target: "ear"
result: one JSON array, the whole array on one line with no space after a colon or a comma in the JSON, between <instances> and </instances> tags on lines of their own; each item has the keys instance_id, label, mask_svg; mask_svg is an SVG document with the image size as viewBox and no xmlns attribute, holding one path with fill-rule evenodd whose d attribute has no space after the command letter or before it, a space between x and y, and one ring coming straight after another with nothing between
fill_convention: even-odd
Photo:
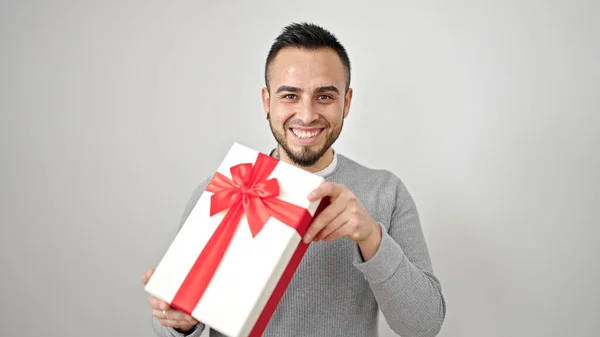
<instances>
[{"instance_id":1,"label":"ear","mask_svg":"<svg viewBox=\"0 0 600 337\"><path fill-rule=\"evenodd\" d=\"M348 116L350 108L353 92L352 88L349 88L346 93L345 96L343 112L343 117L344 119Z\"/></svg>"},{"instance_id":2,"label":"ear","mask_svg":"<svg viewBox=\"0 0 600 337\"><path fill-rule=\"evenodd\" d=\"M267 114L270 110L270 97L269 90L265 87L263 87L261 92L262 96L263 109L265 114Z\"/></svg>"}]
</instances>

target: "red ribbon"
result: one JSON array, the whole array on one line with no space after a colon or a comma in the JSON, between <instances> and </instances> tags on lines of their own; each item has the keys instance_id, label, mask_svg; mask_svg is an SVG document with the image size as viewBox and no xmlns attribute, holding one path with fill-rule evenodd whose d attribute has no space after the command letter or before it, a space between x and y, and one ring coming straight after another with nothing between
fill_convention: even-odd
<instances>
[{"instance_id":1,"label":"red ribbon","mask_svg":"<svg viewBox=\"0 0 600 337\"><path fill-rule=\"evenodd\" d=\"M207 243L189 272L172 301L171 306L187 313L191 314L205 292L221 261L234 235L242 217L245 213L253 238L257 235L271 216L296 230L303 238L313 217L305 208L289 203L277 198L279 194L279 185L276 179L267 179L277 165L279 161L264 154L259 153L255 164L247 163L237 165L230 168L232 180L217 171L205 190L214 193L211 197L210 217L225 210L229 210ZM307 247L302 241L288 266L253 330L251 335L260 335L281 297Z\"/></svg>"}]
</instances>

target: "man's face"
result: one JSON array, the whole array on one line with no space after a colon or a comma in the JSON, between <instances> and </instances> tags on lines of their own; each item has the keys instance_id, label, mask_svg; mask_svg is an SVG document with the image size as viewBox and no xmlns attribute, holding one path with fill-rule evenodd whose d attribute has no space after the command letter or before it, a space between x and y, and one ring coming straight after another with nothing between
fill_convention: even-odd
<instances>
[{"instance_id":1,"label":"man's face","mask_svg":"<svg viewBox=\"0 0 600 337\"><path fill-rule=\"evenodd\" d=\"M308 50L293 48L284 48L277 55L270 65L268 74L270 90L263 88L263 101L265 112L270 112L270 125L272 133L288 158L298 165L306 167L314 165L326 152L336 140L341 132L343 124L343 120L348 114L352 93L351 89L345 92L346 80L346 71L339 57L332 49Z\"/></svg>"}]
</instances>

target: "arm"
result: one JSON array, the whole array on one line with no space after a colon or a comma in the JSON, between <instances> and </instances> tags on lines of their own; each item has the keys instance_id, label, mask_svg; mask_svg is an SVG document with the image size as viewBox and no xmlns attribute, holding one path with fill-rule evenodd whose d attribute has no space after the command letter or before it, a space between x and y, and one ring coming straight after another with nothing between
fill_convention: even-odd
<instances>
[{"instance_id":1,"label":"arm","mask_svg":"<svg viewBox=\"0 0 600 337\"><path fill-rule=\"evenodd\" d=\"M205 328L205 324L199 323L191 330L186 332L181 332L173 328L163 326L156 317L152 316L152 326L155 333L159 337L200 337ZM191 197L187 203L179 223L179 230L183 225L209 183L211 176L200 183L198 187L193 192Z\"/></svg>"},{"instance_id":2,"label":"arm","mask_svg":"<svg viewBox=\"0 0 600 337\"><path fill-rule=\"evenodd\" d=\"M378 234L379 247L371 257L362 257L361 248L356 244L354 264L362 272L369 283L383 315L394 332L403 337L432 337L438 334L445 318L446 306L438 279L434 276L429 254L422 230L416 206L411 196L403 184L397 179L396 184L396 199L388 231L383 225L379 224L381 230Z\"/></svg>"}]
</instances>

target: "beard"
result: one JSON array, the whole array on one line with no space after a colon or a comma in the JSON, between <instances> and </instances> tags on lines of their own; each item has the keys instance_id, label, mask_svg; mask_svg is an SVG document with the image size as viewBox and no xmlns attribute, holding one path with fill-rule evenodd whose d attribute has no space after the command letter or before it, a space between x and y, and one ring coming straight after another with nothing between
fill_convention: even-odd
<instances>
[{"instance_id":1,"label":"beard","mask_svg":"<svg viewBox=\"0 0 600 337\"><path fill-rule=\"evenodd\" d=\"M292 150L287 139L287 130L289 129L290 121L286 122L281 130L275 130L271 120L269 120L269 126L274 137L281 148L292 162L302 167L308 167L313 165L322 157L338 138L343 127L343 118L338 127L328 130L326 136L325 143L318 148L314 148L310 146L304 146L298 151ZM312 123L324 128L321 132L325 132L330 125L325 119L319 119L316 123ZM299 123L295 123L296 126Z\"/></svg>"}]
</instances>

